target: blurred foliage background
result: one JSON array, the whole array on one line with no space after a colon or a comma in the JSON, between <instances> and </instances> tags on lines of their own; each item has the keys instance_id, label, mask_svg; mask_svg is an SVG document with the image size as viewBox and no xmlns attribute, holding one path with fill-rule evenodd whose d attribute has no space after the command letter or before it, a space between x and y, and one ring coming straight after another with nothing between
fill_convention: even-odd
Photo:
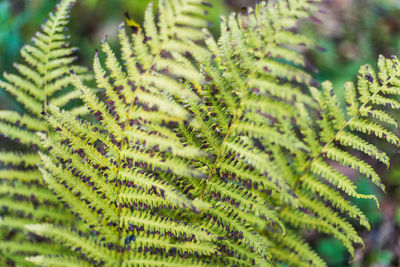
<instances>
[{"instance_id":1,"label":"blurred foliage background","mask_svg":"<svg viewBox=\"0 0 400 267\"><path fill-rule=\"evenodd\" d=\"M321 49L307 52L310 63L319 72L313 73L318 82L328 79L334 83L338 93L342 95L344 81L355 80L359 66L367 63L375 66L379 54L400 56L400 0L330 0L319 6L321 10L312 21L306 21L301 28L304 33L317 41ZM386 194L377 191L370 183L345 169L340 170L356 180L361 193L378 193L382 204L379 210L371 200L353 200L367 215L371 221L372 228L370 232L360 229L365 242L365 248L359 248L352 262L341 243L329 237L317 237L313 232L307 232L306 235L315 248L331 266L351 266L356 267L371 266L375 267L400 266L400 162L399 151L392 151L391 172L378 163L376 166L388 187ZM124 18L124 12L128 12L136 21L142 22L144 10L150 0L79 0L72 13L71 33L73 44L80 48L79 55L81 63L89 67L96 48L105 35L117 47L117 28ZM12 63L19 60L19 50L36 32L58 0L0 0L0 71L12 71ZM220 15L239 10L243 6L252 6L256 1L250 0L211 0L213 6L208 16L213 25L210 30L218 37ZM20 109L6 93L0 89L0 109ZM11 145L0 139L0 146Z\"/></svg>"}]
</instances>

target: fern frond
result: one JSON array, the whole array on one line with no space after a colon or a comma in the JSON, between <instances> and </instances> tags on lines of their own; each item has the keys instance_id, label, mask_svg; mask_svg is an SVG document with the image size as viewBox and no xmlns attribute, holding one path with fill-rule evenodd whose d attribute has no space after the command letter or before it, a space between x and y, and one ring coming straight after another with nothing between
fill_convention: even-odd
<instances>
[{"instance_id":1,"label":"fern frond","mask_svg":"<svg viewBox=\"0 0 400 267\"><path fill-rule=\"evenodd\" d=\"M162 263L162 266L169 267L187 267L207 266L209 267L214 265L208 264L201 261L197 259L187 259L175 257L145 256L134 254L126 260L121 266L126 267L140 266L144 266L155 267L160 266L160 263Z\"/></svg>"},{"instance_id":2,"label":"fern frond","mask_svg":"<svg viewBox=\"0 0 400 267\"><path fill-rule=\"evenodd\" d=\"M148 249L154 250L162 258L172 251L177 251L189 259L171 259L171 266L206 263L207 259L215 256L217 237L201 225L187 223L187 219L200 211L194 206L190 188L204 176L204 172L192 163L193 158L207 156L196 147L183 143L168 122L173 121L181 125L188 117L189 113L182 104L183 99L198 102L199 96L177 81L184 78L200 84L203 78L191 61L182 56L187 52L174 48L174 44L190 43L190 51L208 53L198 45L192 45L191 41L197 41L200 34L204 35L199 25L193 22L205 21L193 15L202 8L202 1L161 1L160 6L160 25L155 27L151 6L147 10L145 21L146 32L139 31L128 38L124 27L119 28L122 51L122 57L126 63L122 65L105 40L101 47L106 56L104 66L97 52L94 59L94 71L98 87L105 92L105 100L99 97L85 85L75 70L71 71L71 81L82 93L82 100L99 121L98 125L74 119L72 114L49 105L47 109L47 122L57 133L50 136L41 135L44 147L49 151L51 156L41 153L42 165L40 169L47 184L90 228L78 225L81 235L69 230L48 225L28 226L30 230L40 235L55 239L65 245L85 253L78 259L90 263L94 261L99 264L128 266L140 264L151 265L156 264L147 257L139 260ZM196 39L181 38L190 31L197 32ZM166 120L148 120L146 116L160 116ZM202 255L204 262L195 259L196 255ZM188 21L188 16L194 17L193 21ZM151 209L160 211L155 214ZM108 253L101 253L104 248ZM101 258L96 253L104 254Z\"/></svg>"},{"instance_id":3,"label":"fern frond","mask_svg":"<svg viewBox=\"0 0 400 267\"><path fill-rule=\"evenodd\" d=\"M9 152L4 151L0 153L0 161L4 163L5 165L9 165L26 167L33 167L40 163L40 159L38 155L34 153L23 153L8 151Z\"/></svg>"},{"instance_id":4,"label":"fern frond","mask_svg":"<svg viewBox=\"0 0 400 267\"><path fill-rule=\"evenodd\" d=\"M85 258L90 258L95 263L109 265L115 265L118 261L117 253L111 251L97 243L95 240L87 236L80 236L79 234L69 230L61 228L46 224L38 224L36 225L26 225L27 229L39 235L54 239L59 242L64 244L73 250L79 250Z\"/></svg>"},{"instance_id":5,"label":"fern frond","mask_svg":"<svg viewBox=\"0 0 400 267\"><path fill-rule=\"evenodd\" d=\"M287 263L291 262L294 266L328 266L310 247L303 239L301 236L292 231L288 231L288 233L284 236L279 235L274 233L270 234L271 239L275 241L275 247L271 247L271 251L275 257L274 261L278 263L282 262ZM281 252L286 252L286 255L282 255ZM296 262L293 258L297 259ZM280 251L277 254L277 250Z\"/></svg>"},{"instance_id":6,"label":"fern frond","mask_svg":"<svg viewBox=\"0 0 400 267\"><path fill-rule=\"evenodd\" d=\"M53 245L43 243L43 244L32 243L26 242L21 243L20 241L6 241L1 243L1 249L3 250L7 253L11 253L15 255L22 254L42 254L53 255L65 253L69 253L68 252L63 246L57 245L51 244Z\"/></svg>"},{"instance_id":7,"label":"fern frond","mask_svg":"<svg viewBox=\"0 0 400 267\"><path fill-rule=\"evenodd\" d=\"M248 190L258 189L258 184L242 182L252 180L234 177L239 173L236 168L244 167L266 177L276 185L268 188L275 189L280 197L268 199L272 206L283 206L277 217L288 228L301 228L305 226L323 233L333 235L342 242L353 256L354 245L362 242L347 216L359 220L362 225L368 228L369 224L364 215L350 203L342 193L351 197L377 200L375 196L359 194L352 181L331 166L331 161L354 169L368 178L379 187L384 188L377 173L370 165L343 148L347 147L360 151L388 165L390 158L356 132L373 134L396 145L400 144L398 138L386 125L397 125L391 114L381 110L383 105L396 110L399 103L391 97L397 93L390 84L391 77L397 77L397 63L389 62L379 64L385 74L375 74L370 67L361 68L358 88L346 84L346 99L349 109L344 112L329 83L324 83L321 91L311 87L311 98L301 91L300 82L310 87L311 77L301 69L303 58L280 48L281 43L269 43L264 40L274 40L274 31L259 23L265 16L257 17L257 12L263 8L262 4L257 6L255 13L250 10L248 17L237 18L233 15L227 20L223 19L221 29L222 35L218 42L207 36L206 43L213 56L204 58L198 57L206 82L200 89L204 104L200 109L198 104L190 103L190 109L196 121L192 122L189 129L181 130L185 141L198 146L214 156L212 162L202 157L197 163L210 171L200 198L209 200L207 186L221 179L225 182L227 177L221 174L221 166ZM290 6L283 2L271 3L266 11L272 18L284 10L288 12L288 20L276 19L281 32L285 32L285 26L291 24L291 11L302 17L307 14L299 5L300 1L290 1ZM298 253L315 255L299 235L296 239L287 238L288 246L296 247ZM309 112L316 112L322 118L318 120L319 132L314 124L308 122ZM292 113L289 107L294 101L302 112ZM263 156L254 152L254 146L261 146ZM298 124L302 135L298 135L296 127L290 124L290 118L293 124ZM295 66L285 66L285 60L293 61ZM265 46L262 50L252 49L261 43ZM281 54L284 60L277 62L274 57ZM305 182L307 178L314 179L317 183ZM220 196L216 193L211 199L219 200ZM248 136L251 141L237 141ZM379 76L386 77L385 81L377 81ZM290 158L289 162L281 162L283 157ZM274 79L279 79L280 83L274 86ZM261 105L269 103L268 108ZM216 137L215 132L222 134Z\"/></svg>"},{"instance_id":8,"label":"fern frond","mask_svg":"<svg viewBox=\"0 0 400 267\"><path fill-rule=\"evenodd\" d=\"M0 242L1 246L0 251L7 254L6 258L21 264L29 264L23 260L26 255L36 255L46 251L38 249L45 243L38 238L33 238L27 243L27 232L18 221L27 223L28 217L31 223L51 222L70 225L73 220L68 211L62 207L57 198L44 185L37 167L40 162L38 150L44 151L40 139L35 133L39 132L49 134L49 126L43 119L42 112L46 111L49 102L64 107L80 98L79 91L70 91L69 69L74 69L84 81L91 77L85 68L74 66L76 48L70 47L65 33L69 18L69 12L75 0L63 0L42 26L42 31L37 33L30 44L24 46L21 51L21 55L25 62L21 64L14 64L17 74L4 73L0 86L10 93L26 109L22 114L9 110L0 111L0 131L2 135L23 145L18 148L22 151L0 151L0 160L4 167L0 171L0 201L3 208L8 210L4 218L5 222L15 221L15 224L7 223L7 227L1 229L10 236ZM10 250L13 242L19 242L20 249ZM19 235L25 237L16 240Z\"/></svg>"},{"instance_id":9,"label":"fern frond","mask_svg":"<svg viewBox=\"0 0 400 267\"><path fill-rule=\"evenodd\" d=\"M140 231L146 231L153 232L158 231L162 234L167 234L173 237L182 238L188 238L189 240L193 240L201 242L203 241L210 242L215 240L215 236L211 234L192 226L174 222L170 219L166 218L156 218L148 212L133 213L126 210L126 214L122 213L120 219L120 225L127 228L131 227L140 228L144 228Z\"/></svg>"},{"instance_id":10,"label":"fern frond","mask_svg":"<svg viewBox=\"0 0 400 267\"><path fill-rule=\"evenodd\" d=\"M318 124L320 131L313 128L317 135L307 132L305 126L300 126L306 137L306 143L309 147L306 155L292 155L294 161L302 162L297 169L300 175L296 175L294 186L294 193L301 194L300 201L301 211L286 208L281 211L282 220L296 228L301 228L307 225L312 229L334 236L347 248L350 254L354 256L354 245L363 242L347 218L351 217L358 220L361 225L369 229L370 225L365 215L348 200L345 195L356 198L374 200L379 208L377 196L360 194L352 181L338 170L335 165L350 167L372 181L376 185L384 191L384 186L381 182L380 177L370 163L354 155L351 151L358 151L378 160L389 167L389 157L366 139L366 136L373 135L397 146L399 145L399 140L392 127L397 125L391 114L386 110L382 110L382 105L396 109L398 103L390 98L399 94L394 90L386 90L396 86L396 81L392 84L391 80L396 80L400 73L398 58L386 59L381 56L378 62L379 70L378 74L369 66L365 66L360 69L357 86L351 83L345 83L345 97L347 105L344 112L334 93L332 85L328 82L322 83L322 92L315 88L311 88L311 92L319 107L315 110L319 116ZM300 115L298 121L300 125L305 125L304 120ZM385 77L384 81L377 77ZM309 127L315 127L311 123ZM386 69L390 65L390 70Z\"/></svg>"},{"instance_id":11,"label":"fern frond","mask_svg":"<svg viewBox=\"0 0 400 267\"><path fill-rule=\"evenodd\" d=\"M195 55L204 76L205 83L198 87L194 84L191 89L202 96L202 104L187 101L194 120L190 122L190 128L180 126L179 130L184 141L200 148L212 156L211 160L202 156L197 160L197 165L208 172L207 181L203 182L198 198L220 209L204 209L202 218L212 218L219 226L215 228L230 238L223 243L227 250L241 256L245 263L263 266L268 264L270 257L268 250L272 245L264 236L264 231L283 232L276 228L285 228L276 214L270 207L282 202L295 207L299 205L298 198L291 189L293 181L283 175L289 172L275 166L281 166L283 162L276 160L264 147L275 146L277 152L281 149L294 153L309 150L299 139L294 131L285 131L286 125L279 125L283 121L296 115L292 105L295 100L315 107L313 100L302 91L302 86L311 84L311 77L303 68L305 61L304 57L293 50L287 49L287 45L293 45L305 39L295 34L289 30L296 16L307 17L313 7L301 1L284 1L278 5L259 3L254 11L250 9L247 16L233 14L228 19L222 18L220 39L216 42L210 35L206 35L206 44L212 55L205 57ZM253 196L250 201L242 196ZM287 19L287 25L279 24ZM239 209L231 213L231 208ZM278 60L279 57L288 61ZM279 19L274 20L279 13ZM306 42L312 47L312 42ZM223 216L227 211L229 216ZM285 31L288 35L280 34ZM242 192L240 196L235 193Z\"/></svg>"},{"instance_id":12,"label":"fern frond","mask_svg":"<svg viewBox=\"0 0 400 267\"><path fill-rule=\"evenodd\" d=\"M32 257L28 257L27 256L26 261L34 263L36 265L48 267L88 267L93 266L88 263L84 261L74 257L56 256L34 256Z\"/></svg>"}]
</instances>

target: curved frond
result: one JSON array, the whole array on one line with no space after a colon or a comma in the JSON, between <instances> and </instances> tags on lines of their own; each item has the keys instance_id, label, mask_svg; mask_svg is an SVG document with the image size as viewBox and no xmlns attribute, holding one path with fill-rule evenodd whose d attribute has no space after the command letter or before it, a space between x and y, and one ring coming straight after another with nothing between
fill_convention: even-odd
<instances>
[{"instance_id":1,"label":"curved frond","mask_svg":"<svg viewBox=\"0 0 400 267\"><path fill-rule=\"evenodd\" d=\"M378 62L379 69L377 74L370 66L362 66L359 72L357 86L350 82L345 84L346 109L342 108L333 90L332 84L328 82L322 83L322 91L315 88L311 88L312 95L319 106L314 110L319 116L317 122L318 128L312 124L304 121L307 117L298 116L298 124L311 126L314 133L307 132L304 126L300 126L306 138L306 143L309 147L308 155L292 155L293 161L299 161L297 172L301 174L296 176L294 186L294 193L301 194L300 201L301 211L290 208L282 208L279 217L286 223L300 229L307 227L335 237L347 248L351 256L354 256L354 245L364 243L357 233L349 218L355 219L363 226L369 229L370 225L365 215L356 207L352 204L349 198L371 199L380 207L375 195L360 194L352 180L340 172L338 166L345 166L356 171L383 190L385 188L372 164L360 156L358 152L375 159L389 167L389 156L369 140L371 135L398 146L399 140L392 126L398 127L389 109L397 109L397 103L390 98L399 94L393 89L398 85L394 82L400 74L399 62L397 58L387 59L381 56ZM383 103L388 109L382 110ZM377 77L385 77L384 81Z\"/></svg>"}]
</instances>

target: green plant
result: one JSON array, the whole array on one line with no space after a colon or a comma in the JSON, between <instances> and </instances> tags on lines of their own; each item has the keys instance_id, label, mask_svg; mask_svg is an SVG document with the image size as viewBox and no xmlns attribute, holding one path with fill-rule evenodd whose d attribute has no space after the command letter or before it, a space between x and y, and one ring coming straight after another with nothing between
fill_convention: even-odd
<instances>
[{"instance_id":1,"label":"green plant","mask_svg":"<svg viewBox=\"0 0 400 267\"><path fill-rule=\"evenodd\" d=\"M47 105L54 105L66 107L70 102L80 98L80 92L70 88L69 70L74 69L81 79L86 80L91 77L85 68L72 65L76 59L74 55L76 48L70 47L66 33L69 16L69 10L75 0L66 0L61 3L55 13L51 14L49 19L32 40L33 44L24 46L20 54L25 60L25 64L15 64L14 67L18 70L19 74L4 73L4 80L0 82L0 86L13 96L25 110L23 114L10 110L0 110L0 126L2 135L14 141L14 150L0 152L0 159L2 166L0 173L0 201L1 205L0 236L1 265L7 266L13 262L17 264L26 264L24 256L42 253L56 254L66 250L51 242L30 234L23 226L28 223L68 223L73 224L75 219L51 191L47 189L42 180L37 166L40 162L38 151L44 151L44 147L35 132L50 133L49 125L43 120L43 111L47 109ZM87 108L78 106L70 109L71 114L78 115L88 113Z\"/></svg>"},{"instance_id":2,"label":"green plant","mask_svg":"<svg viewBox=\"0 0 400 267\"><path fill-rule=\"evenodd\" d=\"M75 70L68 79L82 94L82 100L98 121L91 123L53 105L45 105L47 133L37 133L42 143L40 172L45 183L80 219L72 228L70 222L43 223L29 222L25 227L32 232L70 248L70 252L47 254L26 258L30 262L43 266L261 266L286 264L292 266L325 266L324 262L311 248L302 236L304 228L333 236L353 255L355 245L364 243L353 225L358 220L360 225L369 228L369 223L364 215L347 197L377 200L375 196L360 194L351 180L339 172L335 166L347 166L361 173L383 190L380 178L368 162L355 155L360 152L389 166L389 157L365 138L375 136L398 146L399 140L392 130L398 126L389 109L400 109L400 104L393 97L399 94L400 70L397 58L379 58L377 75L369 65L360 69L357 86L350 82L345 84L346 107L344 112L329 82L324 82L320 91L305 70L305 58L296 48L303 46L312 48L316 44L293 30L299 21L317 10L313 2L298 0L261 2L253 9L222 19L221 36L216 42L206 29L207 23L202 17L207 3L200 0L163 0L159 4L157 25L151 4L145 14L144 28L128 37L124 25L120 26L121 64L105 39L101 47L105 57L104 64L96 53L93 68L98 88L104 91L104 97L99 96L85 85Z\"/></svg>"}]
</instances>

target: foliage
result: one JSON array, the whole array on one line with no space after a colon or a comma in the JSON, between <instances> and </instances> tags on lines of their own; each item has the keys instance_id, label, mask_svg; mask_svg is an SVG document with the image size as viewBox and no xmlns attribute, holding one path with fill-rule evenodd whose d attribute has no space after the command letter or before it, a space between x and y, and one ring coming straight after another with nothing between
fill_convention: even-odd
<instances>
[{"instance_id":1,"label":"foliage","mask_svg":"<svg viewBox=\"0 0 400 267\"><path fill-rule=\"evenodd\" d=\"M51 14L49 19L42 27L42 31L37 33L32 40L32 45L25 45L21 51L21 55L24 59L25 63L14 65L19 74L4 73L4 80L0 81L0 86L10 93L25 109L23 114L10 110L0 110L0 125L2 135L19 144L13 151L0 151L0 159L3 167L0 172L0 194L2 210L0 223L1 229L1 240L0 247L2 264L7 265L13 261L19 264L23 264L25 256L50 251L53 255L63 249L28 233L23 226L28 223L71 223L75 220L52 193L44 184L37 166L40 162L38 151L46 152L36 132L49 134L50 129L43 119L43 112L49 104L65 107L72 101L79 98L81 92L68 88L70 80L67 74L72 67L84 81L90 77L85 68L71 65L76 59L73 54L76 49L68 45L68 37L65 33L69 17L69 10L74 1L68 0L61 3L56 12ZM80 107L69 110L75 115L87 113L87 109Z\"/></svg>"},{"instance_id":2,"label":"foliage","mask_svg":"<svg viewBox=\"0 0 400 267\"><path fill-rule=\"evenodd\" d=\"M369 229L370 225L366 215L351 202L351 198L364 199L378 203L376 196L359 193L352 180L337 169L341 166L357 171L383 191L384 186L370 162L371 158L389 167L389 156L366 138L374 136L399 147L399 140L394 131L398 126L391 110L399 110L400 104L395 98L400 92L400 70L398 58L379 57L377 73L369 64L360 68L357 85L351 82L345 84L346 109L342 108L330 82L324 82L320 89L305 70L306 60L299 47L314 48L315 43L295 30L300 19L307 18L317 10L315 3L303 0L271 1L221 19L221 37L216 41L206 29L204 15L209 4L200 0L164 0L159 2L157 19L152 4L146 9L143 29L128 35L124 25L120 26L119 33L121 62L105 38L94 58L93 69L97 86L105 95L100 96L86 85L80 68L66 67L54 62L53 71L61 73L77 89L68 94L80 98L98 121L94 123L75 117L83 108L66 111L61 108L70 98L64 95L48 101L33 90L26 92L14 88L17 81L19 89L36 87L30 85L41 74L48 81L47 64L37 66L37 76L25 71L25 79L17 80L6 74L1 86L14 93L33 115L29 117L2 116L14 125L18 118L26 123L27 128L43 125L43 129L33 129L38 135L13 127L7 134L23 143L36 142L40 158L40 170L44 183L75 215L52 220L53 212L44 213L45 220L27 220L19 224L34 234L55 242L61 248L26 258L29 262L42 266L261 266L285 264L291 266L327 266L302 236L305 229L335 237L354 257L354 247L363 242L355 228L357 224ZM15 190L15 198L9 201L9 206L22 205L25 189L20 181L17 186L5 181L5 197ZM22 51L30 64L45 58L40 41ZM58 11L62 23L67 23L63 11L72 1L63 0ZM22 161L4 153L4 158L16 166ZM54 93L55 82L50 88L45 82L43 92ZM43 200L38 209L46 207L51 204ZM29 188L29 194L42 196ZM64 48L60 54L66 62ZM54 18L48 21L57 27ZM6 251L14 246L5 244ZM72 76L65 76L69 68Z\"/></svg>"}]
</instances>

